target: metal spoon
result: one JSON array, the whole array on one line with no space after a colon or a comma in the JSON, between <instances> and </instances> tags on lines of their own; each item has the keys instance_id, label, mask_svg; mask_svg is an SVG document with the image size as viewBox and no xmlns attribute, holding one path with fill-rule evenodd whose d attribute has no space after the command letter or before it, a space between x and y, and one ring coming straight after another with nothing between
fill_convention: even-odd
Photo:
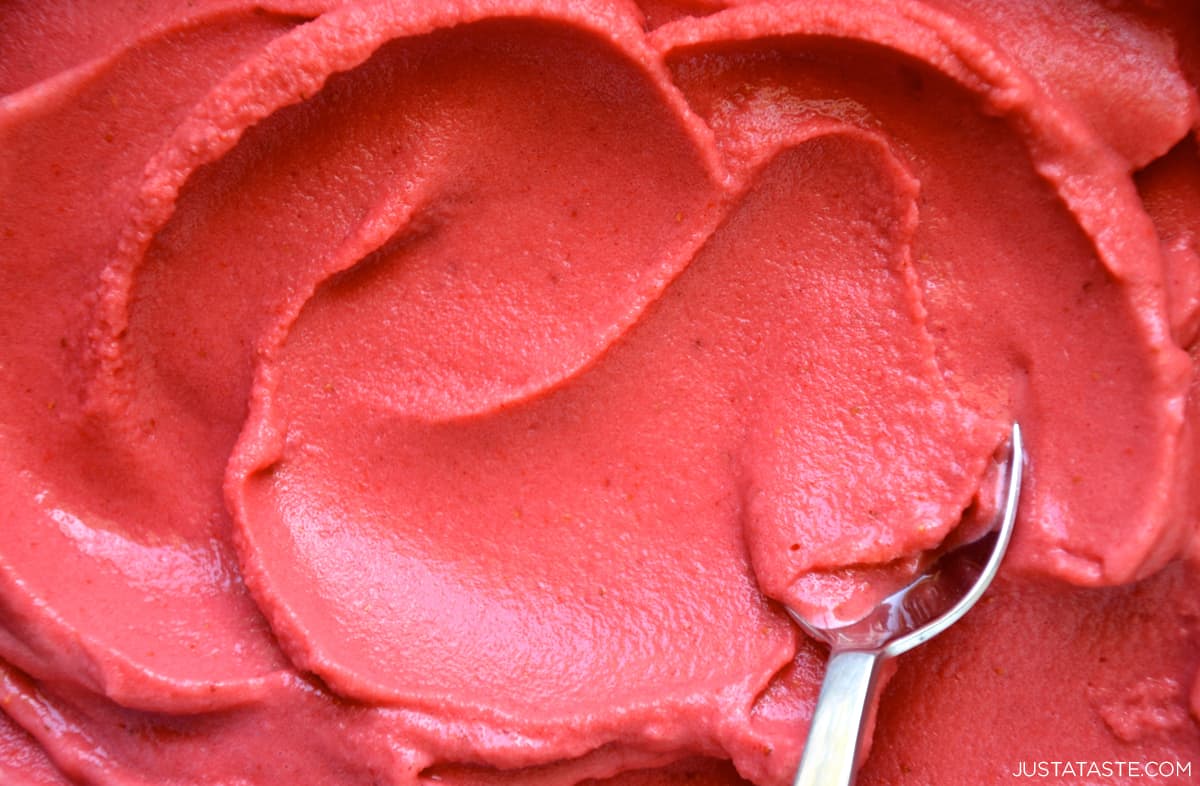
<instances>
[{"instance_id":1,"label":"metal spoon","mask_svg":"<svg viewBox=\"0 0 1200 786\"><path fill-rule=\"evenodd\" d=\"M1020 427L1015 423L1012 428L1005 503L999 527L978 541L946 553L910 584L889 596L859 620L835 627L819 627L789 608L789 612L807 633L831 645L831 652L794 786L849 786L852 781L866 714L881 663L931 639L961 618L982 596L997 572L1011 538L1018 505L1024 455Z\"/></svg>"}]
</instances>

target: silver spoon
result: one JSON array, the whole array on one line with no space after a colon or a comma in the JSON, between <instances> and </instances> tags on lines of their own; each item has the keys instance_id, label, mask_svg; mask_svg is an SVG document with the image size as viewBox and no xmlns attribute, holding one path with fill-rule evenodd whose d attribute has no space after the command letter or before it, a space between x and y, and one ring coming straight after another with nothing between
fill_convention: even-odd
<instances>
[{"instance_id":1,"label":"silver spoon","mask_svg":"<svg viewBox=\"0 0 1200 786\"><path fill-rule=\"evenodd\" d=\"M880 663L927 641L957 621L978 601L996 575L1011 538L1018 505L1024 455L1020 427L1015 423L1012 428L1005 503L999 527L978 541L943 554L932 566L907 586L890 595L860 619L834 627L817 626L790 608L789 612L807 633L830 644L831 652L794 786L849 786L852 781L866 713L871 700Z\"/></svg>"}]
</instances>

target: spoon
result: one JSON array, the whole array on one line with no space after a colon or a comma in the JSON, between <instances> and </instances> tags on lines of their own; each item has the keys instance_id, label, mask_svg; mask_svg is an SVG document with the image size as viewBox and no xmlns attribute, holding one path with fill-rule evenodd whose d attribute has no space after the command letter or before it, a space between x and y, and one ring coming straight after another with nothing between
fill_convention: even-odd
<instances>
[{"instance_id":1,"label":"spoon","mask_svg":"<svg viewBox=\"0 0 1200 786\"><path fill-rule=\"evenodd\" d=\"M859 619L834 626L819 626L789 608L790 614L808 634L831 645L831 652L794 786L849 786L852 781L865 718L881 663L933 638L962 617L980 599L997 572L1011 538L1018 505L1024 455L1020 428L1016 423L1012 427L1004 508L998 526L979 540L947 552L908 585L889 596Z\"/></svg>"}]
</instances>

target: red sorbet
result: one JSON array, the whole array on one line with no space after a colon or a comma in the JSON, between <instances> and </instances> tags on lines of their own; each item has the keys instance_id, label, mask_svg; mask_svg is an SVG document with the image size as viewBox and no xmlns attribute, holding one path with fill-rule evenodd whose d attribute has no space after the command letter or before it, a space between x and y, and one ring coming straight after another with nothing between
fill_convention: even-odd
<instances>
[{"instance_id":1,"label":"red sorbet","mask_svg":"<svg viewBox=\"0 0 1200 786\"><path fill-rule=\"evenodd\" d=\"M819 614L867 602L903 582L991 501L997 449L1015 420L1026 432L1030 459L1013 549L983 604L943 637L900 659L882 697L860 784L1191 783L1200 775L1200 117L1196 89L1200 27L1188 3L942 0L771 2L568 0L17 2L0 5L0 293L0 779L17 784L466 784L782 786L791 782L828 653L800 633L784 606Z\"/></svg>"}]
</instances>

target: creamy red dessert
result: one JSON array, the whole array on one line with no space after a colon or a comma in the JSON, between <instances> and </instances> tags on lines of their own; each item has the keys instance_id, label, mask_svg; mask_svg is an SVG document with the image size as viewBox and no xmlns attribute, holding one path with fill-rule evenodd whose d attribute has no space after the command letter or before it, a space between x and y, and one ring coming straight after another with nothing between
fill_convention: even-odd
<instances>
[{"instance_id":1,"label":"creamy red dessert","mask_svg":"<svg viewBox=\"0 0 1200 786\"><path fill-rule=\"evenodd\" d=\"M1200 775L1200 390L1196 378L1200 306L1199 26L1187 3L713 2L98 2L0 5L0 676L0 779L6 783L221 784L788 784L797 764L827 652L800 633L784 606L822 614L875 598L992 511L995 461L1011 422L1021 422L1030 445L1016 538L1002 573L982 604L942 637L899 660L882 698L860 784L1191 782Z\"/></svg>"}]
</instances>

